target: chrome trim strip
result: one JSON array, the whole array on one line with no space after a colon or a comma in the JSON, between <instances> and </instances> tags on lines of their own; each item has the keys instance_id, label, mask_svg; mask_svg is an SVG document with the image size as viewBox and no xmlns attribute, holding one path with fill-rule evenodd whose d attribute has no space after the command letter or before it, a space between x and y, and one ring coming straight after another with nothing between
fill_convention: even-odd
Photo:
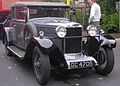
<instances>
[{"instance_id":1,"label":"chrome trim strip","mask_svg":"<svg viewBox=\"0 0 120 86\"><path fill-rule=\"evenodd\" d=\"M68 54L64 54L64 56L71 55L81 55L83 53L66 53Z\"/></svg>"}]
</instances>

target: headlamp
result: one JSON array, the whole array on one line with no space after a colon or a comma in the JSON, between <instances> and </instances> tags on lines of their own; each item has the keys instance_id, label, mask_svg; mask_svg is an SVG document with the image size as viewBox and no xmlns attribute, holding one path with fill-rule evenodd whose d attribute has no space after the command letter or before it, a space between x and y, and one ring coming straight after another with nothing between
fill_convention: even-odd
<instances>
[{"instance_id":1,"label":"headlamp","mask_svg":"<svg viewBox=\"0 0 120 86\"><path fill-rule=\"evenodd\" d=\"M62 26L58 26L56 29L56 33L58 36L58 37L62 38L66 36L67 32L66 28Z\"/></svg>"},{"instance_id":2,"label":"headlamp","mask_svg":"<svg viewBox=\"0 0 120 86\"><path fill-rule=\"evenodd\" d=\"M95 26L91 25L90 25L87 27L88 33L90 36L95 36L97 33L97 28Z\"/></svg>"}]
</instances>

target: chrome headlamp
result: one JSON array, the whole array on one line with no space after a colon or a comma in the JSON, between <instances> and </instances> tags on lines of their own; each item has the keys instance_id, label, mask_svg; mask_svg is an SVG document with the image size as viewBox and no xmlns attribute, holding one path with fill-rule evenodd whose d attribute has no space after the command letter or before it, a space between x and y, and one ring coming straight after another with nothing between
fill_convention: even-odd
<instances>
[{"instance_id":1,"label":"chrome headlamp","mask_svg":"<svg viewBox=\"0 0 120 86\"><path fill-rule=\"evenodd\" d=\"M87 27L88 33L90 36L95 36L97 33L97 28L95 26L91 25L90 25Z\"/></svg>"},{"instance_id":2,"label":"chrome headlamp","mask_svg":"<svg viewBox=\"0 0 120 86\"><path fill-rule=\"evenodd\" d=\"M67 32L66 28L62 26L58 26L56 29L56 33L58 36L58 37L62 38L66 36Z\"/></svg>"}]
</instances>

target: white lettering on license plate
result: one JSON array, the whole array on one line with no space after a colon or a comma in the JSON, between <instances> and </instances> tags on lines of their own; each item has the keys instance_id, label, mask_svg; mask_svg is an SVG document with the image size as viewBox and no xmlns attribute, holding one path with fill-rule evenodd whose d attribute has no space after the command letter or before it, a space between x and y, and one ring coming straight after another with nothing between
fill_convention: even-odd
<instances>
[{"instance_id":1,"label":"white lettering on license plate","mask_svg":"<svg viewBox=\"0 0 120 86\"><path fill-rule=\"evenodd\" d=\"M77 68L81 68L92 67L93 65L92 61L83 61L81 62L70 62L70 68L72 69Z\"/></svg>"}]
</instances>

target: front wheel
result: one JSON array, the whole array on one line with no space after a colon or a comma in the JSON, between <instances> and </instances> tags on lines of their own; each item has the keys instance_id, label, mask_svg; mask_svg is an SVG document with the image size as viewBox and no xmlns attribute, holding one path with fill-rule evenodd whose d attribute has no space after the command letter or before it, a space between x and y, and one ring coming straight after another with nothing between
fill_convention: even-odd
<instances>
[{"instance_id":1,"label":"front wheel","mask_svg":"<svg viewBox=\"0 0 120 86\"><path fill-rule=\"evenodd\" d=\"M49 56L48 55L44 53L36 46L33 51L33 65L34 71L36 78L40 85L44 85L47 84L50 78L50 65Z\"/></svg>"},{"instance_id":2,"label":"front wheel","mask_svg":"<svg viewBox=\"0 0 120 86\"><path fill-rule=\"evenodd\" d=\"M99 66L95 67L95 69L98 74L105 75L105 76L112 72L114 65L114 54L112 48L106 47L101 47L99 50L99 52L97 56L96 57L97 63L98 61Z\"/></svg>"}]
</instances>

